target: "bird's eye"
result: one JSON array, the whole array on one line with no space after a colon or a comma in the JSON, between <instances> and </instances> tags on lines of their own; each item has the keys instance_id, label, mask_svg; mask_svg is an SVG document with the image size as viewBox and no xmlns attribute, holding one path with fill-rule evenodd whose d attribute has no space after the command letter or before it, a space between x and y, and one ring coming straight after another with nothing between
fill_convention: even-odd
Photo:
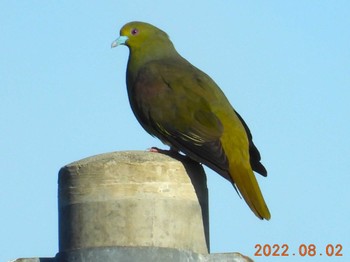
<instances>
[{"instance_id":1,"label":"bird's eye","mask_svg":"<svg viewBox=\"0 0 350 262\"><path fill-rule=\"evenodd\" d=\"M133 35L137 35L139 31L139 30L135 28L131 30L131 34Z\"/></svg>"}]
</instances>

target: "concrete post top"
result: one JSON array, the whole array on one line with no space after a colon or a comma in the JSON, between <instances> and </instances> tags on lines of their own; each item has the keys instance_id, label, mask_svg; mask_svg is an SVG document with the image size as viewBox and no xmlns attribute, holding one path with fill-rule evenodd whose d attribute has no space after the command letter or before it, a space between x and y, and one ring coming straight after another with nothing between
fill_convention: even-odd
<instances>
[{"instance_id":1,"label":"concrete post top","mask_svg":"<svg viewBox=\"0 0 350 262\"><path fill-rule=\"evenodd\" d=\"M89 173L98 174L103 170L105 176L110 172L114 174L117 169L129 182L131 178L126 175L130 173L125 170L137 166L141 168L143 173L151 168L157 169L156 172L161 174L161 177L157 177L157 181L163 177L164 179L168 180L168 176L177 173L181 169L190 175L193 174L197 174L195 178L189 177L192 179L203 181L207 181L205 175L201 176L197 173L204 173L203 167L198 163L183 155L175 154L158 153L146 151L121 151L115 152L106 153L89 157L73 162L62 167L59 173L59 180L67 173L85 173L83 174ZM150 182L153 178L145 176L145 182ZM187 179L186 176L177 176L176 179ZM142 179L139 176L138 179Z\"/></svg>"},{"instance_id":2,"label":"concrete post top","mask_svg":"<svg viewBox=\"0 0 350 262\"><path fill-rule=\"evenodd\" d=\"M93 156L88 157L71 163L65 166L74 166L78 164L83 166L88 163L98 162L99 163L108 163L112 162L131 163L155 162L178 162L179 160L184 161L188 163L196 163L185 156L174 155L163 153L159 153L147 151L134 151L120 151L105 153ZM176 159L177 157L182 159Z\"/></svg>"},{"instance_id":3,"label":"concrete post top","mask_svg":"<svg viewBox=\"0 0 350 262\"><path fill-rule=\"evenodd\" d=\"M145 151L123 151L102 154L85 158L71 163L61 168L58 179L59 191L64 190L86 190L99 187L104 188L118 184L135 185L139 184L148 185L150 189L156 184L164 186L163 196L172 197L174 193L179 197L197 197L192 192L193 185L200 198L203 193L203 189L206 193L206 178L203 167L198 163L184 156L177 154L173 156L169 156L162 153L149 152ZM129 186L120 186L117 191L113 191L115 196L117 193L124 194L128 192ZM96 193L103 197L104 189ZM65 201L61 201L60 204L65 204ZM182 189L186 191L179 194ZM151 192L146 190L143 193ZM161 190L160 186L157 190ZM173 189L169 191L169 187Z\"/></svg>"},{"instance_id":4,"label":"concrete post top","mask_svg":"<svg viewBox=\"0 0 350 262\"><path fill-rule=\"evenodd\" d=\"M136 151L127 151L125 152L115 152L89 157L69 164L60 169L58 182L60 234L60 252L70 251L95 247L153 247L172 248L191 251L202 254L207 254L209 249L209 225L208 220L206 176L201 165L183 156L177 154L172 157L160 153ZM181 158L181 162L177 160L174 157Z\"/></svg>"}]
</instances>

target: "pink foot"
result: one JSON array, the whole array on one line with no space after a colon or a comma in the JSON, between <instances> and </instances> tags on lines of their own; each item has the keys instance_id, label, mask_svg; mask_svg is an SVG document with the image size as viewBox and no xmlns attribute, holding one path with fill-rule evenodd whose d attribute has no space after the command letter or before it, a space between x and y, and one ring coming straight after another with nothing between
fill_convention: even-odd
<instances>
[{"instance_id":1,"label":"pink foot","mask_svg":"<svg viewBox=\"0 0 350 262\"><path fill-rule=\"evenodd\" d=\"M160 149L156 147L150 147L152 148L148 148L147 151L157 153L163 153L161 152L166 151L161 149Z\"/></svg>"},{"instance_id":2,"label":"pink foot","mask_svg":"<svg viewBox=\"0 0 350 262\"><path fill-rule=\"evenodd\" d=\"M170 149L169 150L163 149L161 149L157 147L152 147L148 149L147 150L147 151L157 153L161 153L170 155L171 154L178 154L178 150L174 149L176 148L170 147Z\"/></svg>"}]
</instances>

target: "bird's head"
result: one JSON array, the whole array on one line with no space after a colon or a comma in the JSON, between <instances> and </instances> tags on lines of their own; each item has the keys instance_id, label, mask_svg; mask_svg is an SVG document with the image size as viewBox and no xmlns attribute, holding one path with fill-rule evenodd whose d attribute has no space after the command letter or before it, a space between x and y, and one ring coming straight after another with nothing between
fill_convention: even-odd
<instances>
[{"instance_id":1,"label":"bird's head","mask_svg":"<svg viewBox=\"0 0 350 262\"><path fill-rule=\"evenodd\" d=\"M130 22L123 26L120 31L120 37L112 43L112 48L121 45L125 45L132 49L133 48L141 47L147 43L154 43L158 44L164 42L170 43L168 35L164 32L158 28L150 24L142 22Z\"/></svg>"}]
</instances>

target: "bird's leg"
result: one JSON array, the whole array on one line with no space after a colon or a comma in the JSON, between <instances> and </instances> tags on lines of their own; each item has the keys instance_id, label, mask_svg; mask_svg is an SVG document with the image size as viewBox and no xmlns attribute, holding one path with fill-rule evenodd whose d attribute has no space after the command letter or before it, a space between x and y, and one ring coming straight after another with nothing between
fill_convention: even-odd
<instances>
[{"instance_id":1,"label":"bird's leg","mask_svg":"<svg viewBox=\"0 0 350 262\"><path fill-rule=\"evenodd\" d=\"M163 150L156 147L150 147L152 148L148 148L147 151L157 153L159 153Z\"/></svg>"},{"instance_id":2,"label":"bird's leg","mask_svg":"<svg viewBox=\"0 0 350 262\"><path fill-rule=\"evenodd\" d=\"M149 152L162 153L168 155L175 155L179 154L179 151L175 148L171 146L170 145L170 149L169 150L161 149L157 147L152 147L148 149Z\"/></svg>"},{"instance_id":3,"label":"bird's leg","mask_svg":"<svg viewBox=\"0 0 350 262\"><path fill-rule=\"evenodd\" d=\"M180 155L179 150L178 150L172 146L171 145L169 150L161 149L157 147L152 147L149 149L148 150L149 152L160 153L176 158Z\"/></svg>"},{"instance_id":4,"label":"bird's leg","mask_svg":"<svg viewBox=\"0 0 350 262\"><path fill-rule=\"evenodd\" d=\"M152 152L164 154L174 158L180 161L191 161L198 162L193 160L186 155L181 154L179 151L179 150L172 146L171 145L169 150L160 149L156 147L152 147L147 151Z\"/></svg>"}]
</instances>

